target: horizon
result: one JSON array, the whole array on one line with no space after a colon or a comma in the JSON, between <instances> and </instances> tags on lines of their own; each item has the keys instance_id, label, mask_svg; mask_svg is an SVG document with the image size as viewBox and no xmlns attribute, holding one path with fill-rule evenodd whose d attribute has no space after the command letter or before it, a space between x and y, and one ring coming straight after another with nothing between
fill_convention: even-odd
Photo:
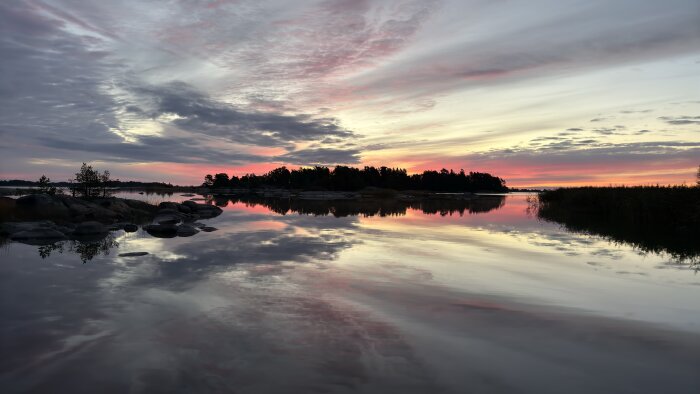
<instances>
[{"instance_id":1,"label":"horizon","mask_svg":"<svg viewBox=\"0 0 700 394\"><path fill-rule=\"evenodd\" d=\"M0 179L37 180L43 173L57 183L70 179L83 161L126 181L200 185L206 174L264 173L274 168L345 165L355 167L390 165L415 173L443 168L488 173L504 179L511 188L548 188L568 186L694 185L700 161L700 4L693 0L651 1L542 1L522 3L444 0L336 1L210 1L169 3L167 10L157 1L86 3L64 0L33 0L0 4L0 54L2 58L0 88Z\"/></svg>"}]
</instances>

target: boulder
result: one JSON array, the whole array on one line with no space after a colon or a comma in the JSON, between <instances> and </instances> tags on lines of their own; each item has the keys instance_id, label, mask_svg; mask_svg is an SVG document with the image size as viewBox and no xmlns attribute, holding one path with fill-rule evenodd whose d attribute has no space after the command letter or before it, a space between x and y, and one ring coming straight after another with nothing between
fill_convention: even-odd
<instances>
[{"instance_id":1,"label":"boulder","mask_svg":"<svg viewBox=\"0 0 700 394\"><path fill-rule=\"evenodd\" d=\"M8 222L0 223L0 235L9 235L23 231L30 231L40 229L55 229L55 224L50 221L31 221L29 222Z\"/></svg>"},{"instance_id":2,"label":"boulder","mask_svg":"<svg viewBox=\"0 0 700 394\"><path fill-rule=\"evenodd\" d=\"M198 203L188 200L189 201L184 201L181 205L185 206L191 209L191 211L192 211L196 210Z\"/></svg>"},{"instance_id":3,"label":"boulder","mask_svg":"<svg viewBox=\"0 0 700 394\"><path fill-rule=\"evenodd\" d=\"M121 257L135 257L144 256L150 254L147 252L129 252L125 253L122 253L117 256Z\"/></svg>"},{"instance_id":4,"label":"boulder","mask_svg":"<svg viewBox=\"0 0 700 394\"><path fill-rule=\"evenodd\" d=\"M167 215L159 215L154 218L152 222L155 224L173 225L178 223L182 221L178 216L169 214L165 214Z\"/></svg>"},{"instance_id":5,"label":"boulder","mask_svg":"<svg viewBox=\"0 0 700 394\"><path fill-rule=\"evenodd\" d=\"M155 237L162 238L171 238L177 236L177 226L170 224L153 224L142 227L150 234Z\"/></svg>"},{"instance_id":6,"label":"boulder","mask_svg":"<svg viewBox=\"0 0 700 394\"><path fill-rule=\"evenodd\" d=\"M20 211L23 216L38 218L63 218L69 216L69 210L67 206L63 204L61 200L54 196L43 194L32 194L24 196L18 198L16 202L16 208Z\"/></svg>"},{"instance_id":7,"label":"boulder","mask_svg":"<svg viewBox=\"0 0 700 394\"><path fill-rule=\"evenodd\" d=\"M198 233L200 231L199 230L192 226L183 224L183 225L178 226L177 231L177 236L182 237L187 237L192 236Z\"/></svg>"},{"instance_id":8,"label":"boulder","mask_svg":"<svg viewBox=\"0 0 700 394\"><path fill-rule=\"evenodd\" d=\"M73 233L74 236L93 235L104 234L108 232L108 228L98 222L94 221L86 221L88 222L83 222L77 225Z\"/></svg>"},{"instance_id":9,"label":"boulder","mask_svg":"<svg viewBox=\"0 0 700 394\"><path fill-rule=\"evenodd\" d=\"M138 230L138 226L134 224L128 223L123 226L124 231L129 232L134 232Z\"/></svg>"},{"instance_id":10,"label":"boulder","mask_svg":"<svg viewBox=\"0 0 700 394\"><path fill-rule=\"evenodd\" d=\"M59 231L55 229L47 228L36 228L36 229L21 231L11 234L10 238L15 241L38 240L47 240L55 242L56 241L64 240L67 238L64 234Z\"/></svg>"},{"instance_id":11,"label":"boulder","mask_svg":"<svg viewBox=\"0 0 700 394\"><path fill-rule=\"evenodd\" d=\"M183 213L188 214L192 212L192 210L190 207L180 204L178 207L179 212Z\"/></svg>"},{"instance_id":12,"label":"boulder","mask_svg":"<svg viewBox=\"0 0 700 394\"><path fill-rule=\"evenodd\" d=\"M158 206L159 209L172 209L176 211L177 211L177 208L178 204L174 202L161 202Z\"/></svg>"},{"instance_id":13,"label":"boulder","mask_svg":"<svg viewBox=\"0 0 700 394\"><path fill-rule=\"evenodd\" d=\"M207 232L211 232L219 230L218 229L214 227L213 227L206 226L201 228L201 231Z\"/></svg>"}]
</instances>

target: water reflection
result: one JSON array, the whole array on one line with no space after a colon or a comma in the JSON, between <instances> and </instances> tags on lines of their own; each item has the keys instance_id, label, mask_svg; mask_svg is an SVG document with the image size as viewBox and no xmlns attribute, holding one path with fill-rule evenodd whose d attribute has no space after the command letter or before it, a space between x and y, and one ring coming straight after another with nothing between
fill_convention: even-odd
<instances>
[{"instance_id":1,"label":"water reflection","mask_svg":"<svg viewBox=\"0 0 700 394\"><path fill-rule=\"evenodd\" d=\"M582 213L574 210L568 211L548 206L531 205L530 211L536 212L538 218L547 221L560 224L568 232L574 232L594 235L604 237L612 242L630 245L645 253L663 253L671 255L675 260L687 262L696 269L700 269L700 241L698 237L698 225L695 229L688 226L668 226L640 225L631 220L612 220L607 217L588 212Z\"/></svg>"},{"instance_id":2,"label":"water reflection","mask_svg":"<svg viewBox=\"0 0 700 394\"><path fill-rule=\"evenodd\" d=\"M111 246L120 252L105 254L93 245L90 264L77 264L69 243L41 258L35 245L6 244L0 266L0 354L0 386L9 392L232 392L252 393L319 392L446 393L481 392L583 393L596 392L693 392L700 382L695 369L700 359L700 305L691 301L700 295L697 279L683 271L655 269L666 260L658 256L639 257L633 249L562 229L525 215L525 199L507 197L486 213L476 214L475 206L445 211L447 215L426 214L420 206L407 206L405 210L366 208L304 208L308 215L282 215L259 202L228 199L226 212L208 222L220 230L190 238L159 239L143 233L114 232ZM120 258L122 252L149 252L137 258ZM302 213L289 205L284 213Z\"/></svg>"},{"instance_id":3,"label":"water reflection","mask_svg":"<svg viewBox=\"0 0 700 394\"><path fill-rule=\"evenodd\" d=\"M120 247L113 232L99 236L100 238L77 240L62 241L50 244L38 245L37 248L39 255L42 259L49 258L54 253L72 253L78 255L84 264L99 255L108 256L111 249Z\"/></svg>"},{"instance_id":4,"label":"water reflection","mask_svg":"<svg viewBox=\"0 0 700 394\"><path fill-rule=\"evenodd\" d=\"M482 196L472 199L421 199L415 200L383 199L341 200L315 200L268 198L252 195L235 195L229 196L215 195L210 197L212 202L218 206L226 207L230 204L242 204L253 207L260 205L265 207L272 211L282 215L293 213L321 216L331 215L336 217L359 216L369 217L374 216L404 216L409 209L416 210L429 215L439 214L440 216L485 213L503 207L505 202L505 196L500 195Z\"/></svg>"}]
</instances>

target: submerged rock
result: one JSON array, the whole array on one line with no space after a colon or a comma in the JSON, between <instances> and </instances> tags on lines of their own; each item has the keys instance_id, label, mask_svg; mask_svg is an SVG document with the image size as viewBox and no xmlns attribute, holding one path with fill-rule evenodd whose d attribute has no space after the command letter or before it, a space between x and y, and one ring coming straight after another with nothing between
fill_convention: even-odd
<instances>
[{"instance_id":1,"label":"submerged rock","mask_svg":"<svg viewBox=\"0 0 700 394\"><path fill-rule=\"evenodd\" d=\"M125 253L122 253L117 256L121 257L135 257L144 256L150 254L147 252L129 252Z\"/></svg>"},{"instance_id":2,"label":"submerged rock","mask_svg":"<svg viewBox=\"0 0 700 394\"><path fill-rule=\"evenodd\" d=\"M198 233L200 231L197 229L189 225L183 225L185 224L178 226L177 231L177 236L182 237L187 237L192 236Z\"/></svg>"},{"instance_id":3,"label":"submerged rock","mask_svg":"<svg viewBox=\"0 0 700 394\"><path fill-rule=\"evenodd\" d=\"M219 230L218 229L214 227L213 227L206 226L201 228L201 231L207 232L211 232Z\"/></svg>"}]
</instances>

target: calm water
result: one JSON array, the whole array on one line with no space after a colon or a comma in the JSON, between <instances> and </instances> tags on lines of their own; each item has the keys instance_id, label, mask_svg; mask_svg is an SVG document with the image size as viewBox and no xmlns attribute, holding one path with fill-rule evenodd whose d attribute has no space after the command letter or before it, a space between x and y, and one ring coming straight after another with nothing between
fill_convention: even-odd
<instances>
[{"instance_id":1,"label":"calm water","mask_svg":"<svg viewBox=\"0 0 700 394\"><path fill-rule=\"evenodd\" d=\"M691 267L658 255L640 255L628 246L611 244L599 238L565 232L556 225L539 222L527 213L525 196L490 197L490 202L465 210L404 208L379 210L387 215L369 215L377 210L361 208L358 216L343 216L352 208L274 206L218 200L225 213L205 222L220 229L188 238L156 239L144 233L113 233L93 258L81 261L79 244L52 248L10 243L0 249L0 386L4 392L126 393L193 392L280 393L305 392L358 393L593 393L700 393L700 277ZM153 202L188 199L177 194L165 197L129 194ZM150 252L144 257L118 257L119 252ZM330 215L297 214L299 210Z\"/></svg>"}]
</instances>

